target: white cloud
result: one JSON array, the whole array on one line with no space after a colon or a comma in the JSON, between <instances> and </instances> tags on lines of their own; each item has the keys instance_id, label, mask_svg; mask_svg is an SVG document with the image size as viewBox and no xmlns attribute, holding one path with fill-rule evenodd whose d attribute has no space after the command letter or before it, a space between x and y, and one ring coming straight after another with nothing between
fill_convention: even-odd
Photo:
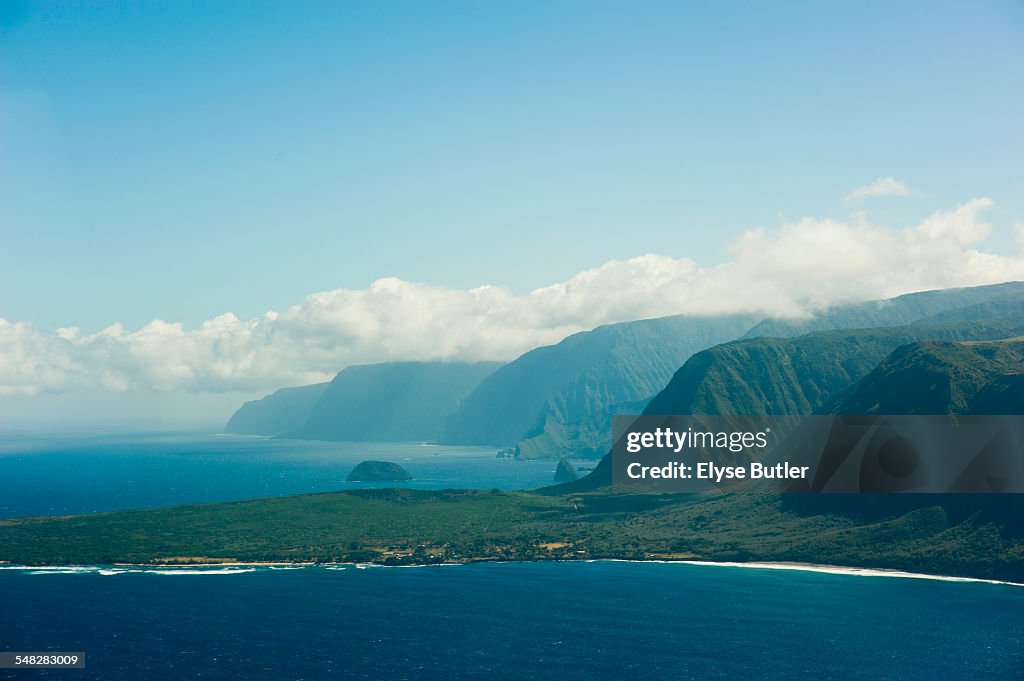
<instances>
[{"instance_id":1,"label":"white cloud","mask_svg":"<svg viewBox=\"0 0 1024 681\"><path fill-rule=\"evenodd\" d=\"M902 181L890 176L891 177L879 178L870 184L858 187L845 197L845 201L853 203L861 202L869 198L882 197L904 197L909 195L910 191L906 184Z\"/></svg>"},{"instance_id":2,"label":"white cloud","mask_svg":"<svg viewBox=\"0 0 1024 681\"><path fill-rule=\"evenodd\" d=\"M929 216L914 227L898 230L871 225L861 214L846 222L808 218L774 227L749 230L731 245L731 261L704 268L689 259L652 255L611 262L521 296L495 285L460 291L386 277L361 290L338 289L314 294L286 310L244 320L228 312L191 329L158 320L132 331L117 324L87 335L72 327L49 332L29 324L0 320L0 395L105 389L207 392L258 391L324 380L349 364L396 360L506 360L538 345L556 342L568 334L604 323L674 314L722 314L744 312L786 316L803 315L832 303L888 297L913 291L1024 279L1024 255L1011 257L978 251L973 246L992 230L979 216L992 202L984 197Z\"/></svg>"}]
</instances>

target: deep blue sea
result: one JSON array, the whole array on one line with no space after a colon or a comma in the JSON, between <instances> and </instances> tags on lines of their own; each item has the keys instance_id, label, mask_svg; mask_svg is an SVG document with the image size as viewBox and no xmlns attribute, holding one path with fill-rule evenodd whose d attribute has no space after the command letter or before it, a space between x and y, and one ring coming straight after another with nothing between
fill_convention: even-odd
<instances>
[{"instance_id":1,"label":"deep blue sea","mask_svg":"<svg viewBox=\"0 0 1024 681\"><path fill-rule=\"evenodd\" d=\"M323 567L212 574L111 573L43 574L0 569L3 615L0 619L0 649L15 651L85 651L87 669L56 672L10 670L4 678L93 679L105 681L163 679L248 679L271 681L298 679L463 679L496 680L645 679L972 680L1020 679L1024 673L1024 588L1002 585L677 564L597 562L589 563L520 563L414 568Z\"/></svg>"},{"instance_id":2,"label":"deep blue sea","mask_svg":"<svg viewBox=\"0 0 1024 681\"><path fill-rule=\"evenodd\" d=\"M1004 585L678 564L594 562L501 564L413 568L339 566L153 570L104 567L63 570L0 568L0 651L85 651L86 670L0 670L0 678L128 680L197 679L478 679L482 680L659 679L956 679L1024 679L1024 588ZM0 439L0 517L89 512L353 488L343 481L353 465L369 457L399 462L415 476L410 487L531 488L550 483L555 463L496 460L493 448L432 447L415 444L324 443L179 433L117 436L5 436Z\"/></svg>"},{"instance_id":3,"label":"deep blue sea","mask_svg":"<svg viewBox=\"0 0 1024 681\"><path fill-rule=\"evenodd\" d=\"M466 488L528 489L552 484L556 462L497 459L495 447L448 447L409 443L361 443L308 441L193 433L68 436L0 433L0 518L34 515L58 515L232 500L378 486L401 486L425 489ZM346 476L357 463L369 459L391 460L405 467L415 479L406 483L345 483ZM591 467L595 462L578 462Z\"/></svg>"}]
</instances>

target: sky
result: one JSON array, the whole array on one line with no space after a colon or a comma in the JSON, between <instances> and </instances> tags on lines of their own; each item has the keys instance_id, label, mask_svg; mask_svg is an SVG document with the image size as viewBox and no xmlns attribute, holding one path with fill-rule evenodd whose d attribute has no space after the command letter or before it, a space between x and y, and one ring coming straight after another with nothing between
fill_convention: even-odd
<instances>
[{"instance_id":1,"label":"sky","mask_svg":"<svg viewBox=\"0 0 1024 681\"><path fill-rule=\"evenodd\" d=\"M0 14L0 412L27 418L84 394L109 412L138 391L227 410L243 396L328 377L346 364L397 359L503 359L597 324L678 312L796 314L834 302L1024 277L1021 261L1024 227L1024 4L1017 2L769 3L579 2L206 3L1 3Z\"/></svg>"}]
</instances>

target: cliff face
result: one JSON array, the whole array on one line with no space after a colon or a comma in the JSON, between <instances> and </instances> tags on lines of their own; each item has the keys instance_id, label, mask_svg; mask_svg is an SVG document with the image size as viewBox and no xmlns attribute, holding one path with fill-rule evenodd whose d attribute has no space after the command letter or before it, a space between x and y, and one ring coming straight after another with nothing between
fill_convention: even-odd
<instances>
[{"instance_id":1,"label":"cliff face","mask_svg":"<svg viewBox=\"0 0 1024 681\"><path fill-rule=\"evenodd\" d=\"M496 363L401 362L348 367L337 375L325 389L302 426L289 432L285 436L306 439L366 441L434 441L441 435L446 418L456 409L463 398L500 365Z\"/></svg>"},{"instance_id":2,"label":"cliff face","mask_svg":"<svg viewBox=\"0 0 1024 681\"><path fill-rule=\"evenodd\" d=\"M303 425L328 384L322 383L313 385L281 389L259 400L247 402L233 414L225 428L226 433L252 435L277 435L297 429Z\"/></svg>"},{"instance_id":3,"label":"cliff face","mask_svg":"<svg viewBox=\"0 0 1024 681\"><path fill-rule=\"evenodd\" d=\"M866 376L899 347L926 340L964 341L1006 339L1024 334L1024 317L1015 312L1024 298L1024 293L1003 300L1000 305L987 305L988 317L940 323L929 320L898 327L817 332L794 338L759 338L726 343L694 355L673 377L666 387L648 404L645 414L714 414L733 415L758 414L803 415L822 409L842 391ZM907 361L907 365L926 361L923 354ZM921 401L925 396L915 393L906 398Z\"/></svg>"},{"instance_id":4,"label":"cliff face","mask_svg":"<svg viewBox=\"0 0 1024 681\"><path fill-rule=\"evenodd\" d=\"M913 324L899 327L818 332L794 338L762 338L733 341L695 354L678 370L663 390L648 403L644 414L773 415L804 415L816 413L929 414L964 413L991 414L1024 413L1024 381L1019 377L1024 370L1024 317L1015 313L1024 297L1023 293L986 307L989 317L969 316L969 321ZM611 463L607 455L590 475L552 490L571 492L603 487L611 483Z\"/></svg>"},{"instance_id":5,"label":"cliff face","mask_svg":"<svg viewBox=\"0 0 1024 681\"><path fill-rule=\"evenodd\" d=\"M818 407L828 397L863 376L900 344L931 337L987 337L983 325L998 325L1024 312L1024 283L1012 282L998 285L917 293L887 300L837 306L806 320L782 320L737 316L703 318L680 316L610 325L572 336L557 345L535 349L498 370L469 395L448 421L441 442L456 444L517 445L525 458L573 456L599 457L608 450L613 414L642 412L654 394L659 396L655 407L663 413L687 413L688 409L727 413L805 413ZM794 347L787 339L807 332L858 328L850 333L838 332ZM715 357L696 357L684 377L675 371L696 353L710 348ZM931 327L931 335L889 328L909 324ZM939 328L966 321L976 322L971 333ZM668 382L699 381L692 394ZM702 363L709 363L709 376L696 378ZM748 347L729 342L741 336L753 342ZM737 370L761 374L738 378ZM828 356L837 347L843 359Z\"/></svg>"},{"instance_id":6,"label":"cliff face","mask_svg":"<svg viewBox=\"0 0 1024 681\"><path fill-rule=\"evenodd\" d=\"M695 351L738 337L757 320L743 315L715 317L678 316L611 325L573 335L557 344L532 350L493 373L470 394L448 420L441 442L449 444L488 444L497 446L518 445L524 457L560 457L570 452L577 456L600 456L607 448L612 414L641 409L648 399L660 390L681 364Z\"/></svg>"},{"instance_id":7,"label":"cliff face","mask_svg":"<svg viewBox=\"0 0 1024 681\"><path fill-rule=\"evenodd\" d=\"M246 403L232 416L225 430L230 433L268 435L307 439L369 441L423 441L437 439L441 434L445 420L468 392L501 364L492 362L472 363L402 362L347 367L328 383L279 390L263 399Z\"/></svg>"},{"instance_id":8,"label":"cliff face","mask_svg":"<svg viewBox=\"0 0 1024 681\"><path fill-rule=\"evenodd\" d=\"M900 345L926 339L987 339L1013 336L1013 320L1024 319L1024 283L1014 282L992 286L920 293L888 300L836 307L801 322L758 319L750 316L695 317L679 316L609 325L571 336L556 345L536 349L503 366L493 363L406 362L349 367L329 384L282 390L260 401L245 404L227 425L230 432L335 440L438 440L443 443L516 446L526 458L599 457L608 450L612 416L617 413L647 413L803 414L823 407L828 400L864 376ZM990 400L1018 394L1020 388L1009 378L989 389ZM820 331L797 337L787 337L806 329L873 326L878 328ZM903 326L888 325L908 320L918 320Z\"/></svg>"}]
</instances>

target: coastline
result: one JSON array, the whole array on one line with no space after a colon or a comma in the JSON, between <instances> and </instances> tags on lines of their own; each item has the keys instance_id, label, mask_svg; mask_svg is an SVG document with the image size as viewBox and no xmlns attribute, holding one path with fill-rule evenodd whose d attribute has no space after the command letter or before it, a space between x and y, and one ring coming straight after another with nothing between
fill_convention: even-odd
<instances>
[{"instance_id":1,"label":"coastline","mask_svg":"<svg viewBox=\"0 0 1024 681\"><path fill-rule=\"evenodd\" d=\"M95 573L107 575L128 573L189 574L240 574L254 571L258 568L289 570L312 568L336 569L343 568L367 569L451 567L487 563L587 563L610 562L644 564L682 564L695 566L806 572L863 577L881 577L965 583L976 583L1024 588L1024 583L981 578L908 572L901 570L881 568L869 568L811 563L758 561L751 562L712 561L685 559L681 560L600 558L602 559L517 561L470 560L459 562L429 563L406 565L387 565L376 563L342 562L332 563L268 561L189 563L118 563L107 565L22 565L0 562L0 570L17 570L40 574L54 574Z\"/></svg>"},{"instance_id":2,"label":"coastline","mask_svg":"<svg viewBox=\"0 0 1024 681\"><path fill-rule=\"evenodd\" d=\"M913 579L923 579L939 581L995 584L1018 587L1024 587L1024 583L981 578L908 572L900 570L880 568L863 568L822 564L779 562L750 562L746 563L711 561L687 561L671 561L695 565L725 567L749 568L791 571L799 571L867 577L883 577Z\"/></svg>"}]
</instances>

